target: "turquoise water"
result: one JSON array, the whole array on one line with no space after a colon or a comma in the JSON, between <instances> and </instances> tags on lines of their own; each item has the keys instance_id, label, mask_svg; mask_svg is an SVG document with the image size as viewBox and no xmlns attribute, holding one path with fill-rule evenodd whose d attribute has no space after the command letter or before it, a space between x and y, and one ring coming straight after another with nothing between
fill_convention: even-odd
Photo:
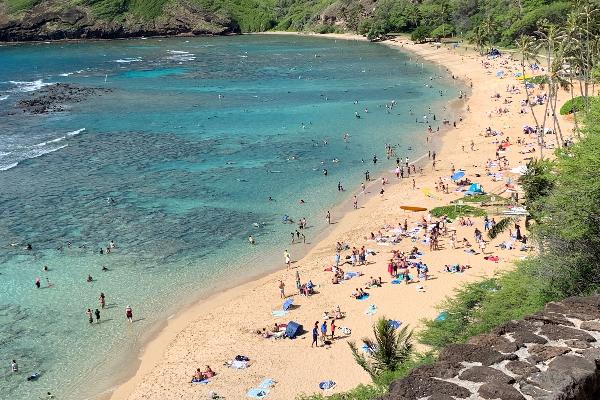
<instances>
[{"instance_id":1,"label":"turquoise water","mask_svg":"<svg viewBox=\"0 0 600 400\"><path fill-rule=\"evenodd\" d=\"M444 106L459 90L437 67L413 62L408 56L383 46L367 43L272 35L216 38L158 39L78 43L32 44L0 47L0 297L0 398L28 399L50 390L64 399L89 398L108 388L123 374L152 328L184 304L227 284L271 270L280 262L282 249L289 248L293 256L302 253L301 245L289 245L291 226L281 223L282 215L308 218L307 242L325 228L324 212L353 194L351 190L337 192L338 181L348 188L356 188L368 168L372 174L393 168L396 162L385 159L384 144L394 144L399 155L414 159L426 152L425 125L414 121L430 110L441 120ZM55 81L113 90L68 106L68 111L46 115L28 115L14 109L16 101ZM97 309L99 292L106 293L108 308L102 311L102 324L89 326L85 312L88 307ZM127 304L133 306L136 322L128 325L123 314ZM10 359L18 359L22 374L9 373ZM110 254L98 254L113 239L118 247ZM42 374L36 382L26 382L26 376L36 370ZM250 233L257 239L256 247L246 243ZM396 100L397 105L389 114L384 106ZM42 278L41 290L34 287L36 276ZM342 139L344 131L351 135L347 143ZM375 153L380 160L375 166L371 160ZM54 286L46 289L46 277ZM95 281L85 282L89 273Z\"/></svg>"}]
</instances>

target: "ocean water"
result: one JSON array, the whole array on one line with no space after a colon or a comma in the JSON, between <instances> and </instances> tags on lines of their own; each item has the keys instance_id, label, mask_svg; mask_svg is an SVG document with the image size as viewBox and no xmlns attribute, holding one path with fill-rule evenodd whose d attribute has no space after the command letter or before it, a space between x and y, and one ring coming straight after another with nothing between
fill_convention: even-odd
<instances>
[{"instance_id":1,"label":"ocean water","mask_svg":"<svg viewBox=\"0 0 600 400\"><path fill-rule=\"evenodd\" d=\"M381 45L308 37L255 35L238 37L157 39L75 43L42 43L0 47L0 399L31 399L51 390L62 399L92 398L111 387L125 373L133 373L132 361L149 333L183 305L219 288L281 266L283 249L289 249L294 257L306 246L289 242L294 226L282 223L282 215L308 219L307 243L325 228L325 212L354 194L367 169L372 175L395 168L395 161L385 159L384 144L394 144L398 155L415 159L427 151L424 117L428 112L434 130L443 116L452 114L445 107L460 89L438 66L417 63L407 55ZM32 116L17 109L16 102L55 82L113 90L69 105L64 112ZM101 312L102 324L90 326L84 311L97 308L100 291L106 294L108 307ZM134 309L135 324L127 324L123 311L128 304ZM112 239L118 247L108 255L98 253ZM11 359L17 359L22 373L11 374L8 367ZM34 371L42 375L30 383L25 378ZM249 246L247 236L253 235L258 244ZM385 106L394 101L397 105L389 114ZM34 287L36 277L41 278L41 289ZM338 181L349 190L338 192ZM375 153L380 161L374 165L371 160ZM46 288L46 277L53 286Z\"/></svg>"}]
</instances>

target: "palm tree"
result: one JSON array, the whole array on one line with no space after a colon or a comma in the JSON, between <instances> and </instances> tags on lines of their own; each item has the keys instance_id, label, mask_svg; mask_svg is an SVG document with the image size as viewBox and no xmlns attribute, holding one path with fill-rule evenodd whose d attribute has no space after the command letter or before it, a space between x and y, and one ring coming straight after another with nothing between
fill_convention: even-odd
<instances>
[{"instance_id":1,"label":"palm tree","mask_svg":"<svg viewBox=\"0 0 600 400\"><path fill-rule=\"evenodd\" d=\"M371 377L374 381L382 373L386 371L394 371L400 368L402 364L410 360L413 351L412 336L412 329L410 332L407 327L397 330L392 326L384 316L377 320L373 326L374 340L365 337L361 339L367 353L361 353L354 342L348 343L357 364L363 368Z\"/></svg>"},{"instance_id":2,"label":"palm tree","mask_svg":"<svg viewBox=\"0 0 600 400\"><path fill-rule=\"evenodd\" d=\"M521 56L522 75L529 107L536 126L536 130L539 129L539 123L534 108L529 100L530 98L529 88L525 79L526 72L525 68L528 62L531 61L538 62L538 55L539 47L537 44L535 39L529 36L522 35L516 42L517 47ZM538 143L540 146L540 158L543 158L543 141L540 141L539 131L538 133Z\"/></svg>"}]
</instances>

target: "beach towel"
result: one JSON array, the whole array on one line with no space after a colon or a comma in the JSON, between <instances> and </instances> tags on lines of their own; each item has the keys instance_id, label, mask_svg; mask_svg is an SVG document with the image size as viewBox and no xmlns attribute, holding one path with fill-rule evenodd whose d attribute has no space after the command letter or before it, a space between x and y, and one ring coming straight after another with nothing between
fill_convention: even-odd
<instances>
[{"instance_id":1,"label":"beach towel","mask_svg":"<svg viewBox=\"0 0 600 400\"><path fill-rule=\"evenodd\" d=\"M367 344L363 344L361 348L364 353L371 353L372 350L371 349Z\"/></svg>"},{"instance_id":2,"label":"beach towel","mask_svg":"<svg viewBox=\"0 0 600 400\"><path fill-rule=\"evenodd\" d=\"M373 304L369 306L365 312L365 314L369 315L373 315L377 312L377 308L375 304L374 306Z\"/></svg>"},{"instance_id":3,"label":"beach towel","mask_svg":"<svg viewBox=\"0 0 600 400\"><path fill-rule=\"evenodd\" d=\"M265 378L258 386L259 389L268 389L272 387L275 383L275 382L273 379L269 378Z\"/></svg>"},{"instance_id":4,"label":"beach towel","mask_svg":"<svg viewBox=\"0 0 600 400\"><path fill-rule=\"evenodd\" d=\"M196 384L208 384L209 382L209 380L207 379L199 380L195 378L193 379L192 379L191 383Z\"/></svg>"},{"instance_id":5,"label":"beach towel","mask_svg":"<svg viewBox=\"0 0 600 400\"><path fill-rule=\"evenodd\" d=\"M293 298L287 298L282 305L282 310L288 311L287 310L290 308L294 301Z\"/></svg>"},{"instance_id":6,"label":"beach towel","mask_svg":"<svg viewBox=\"0 0 600 400\"><path fill-rule=\"evenodd\" d=\"M283 316L287 315L288 311L282 310L274 310L276 311L272 311L272 316L277 317L285 317Z\"/></svg>"},{"instance_id":7,"label":"beach towel","mask_svg":"<svg viewBox=\"0 0 600 400\"><path fill-rule=\"evenodd\" d=\"M448 314L446 311L442 311L435 319L437 321L445 321Z\"/></svg>"},{"instance_id":8,"label":"beach towel","mask_svg":"<svg viewBox=\"0 0 600 400\"><path fill-rule=\"evenodd\" d=\"M333 381L329 380L327 381L323 381L319 383L319 388L323 390L333 389L336 385L337 384Z\"/></svg>"},{"instance_id":9,"label":"beach towel","mask_svg":"<svg viewBox=\"0 0 600 400\"><path fill-rule=\"evenodd\" d=\"M268 390L259 388L252 388L254 389L250 389L247 393L247 397L248 397L256 399L261 399L267 396L269 392Z\"/></svg>"},{"instance_id":10,"label":"beach towel","mask_svg":"<svg viewBox=\"0 0 600 400\"><path fill-rule=\"evenodd\" d=\"M352 278L360 275L358 274L360 273L356 272L349 271L344 274L344 279L347 280L352 279Z\"/></svg>"},{"instance_id":11,"label":"beach towel","mask_svg":"<svg viewBox=\"0 0 600 400\"><path fill-rule=\"evenodd\" d=\"M245 361L233 360L229 366L230 368L239 369L244 369L248 367L248 361Z\"/></svg>"},{"instance_id":12,"label":"beach towel","mask_svg":"<svg viewBox=\"0 0 600 400\"><path fill-rule=\"evenodd\" d=\"M338 330L343 334L346 335L350 335L351 333L351 329L347 327L342 327Z\"/></svg>"},{"instance_id":13,"label":"beach towel","mask_svg":"<svg viewBox=\"0 0 600 400\"><path fill-rule=\"evenodd\" d=\"M394 329L399 329L402 323L402 322L394 320L388 320L388 325Z\"/></svg>"},{"instance_id":14,"label":"beach towel","mask_svg":"<svg viewBox=\"0 0 600 400\"><path fill-rule=\"evenodd\" d=\"M362 295L356 298L356 299L360 301L365 300L370 297L368 293L366 293Z\"/></svg>"}]
</instances>

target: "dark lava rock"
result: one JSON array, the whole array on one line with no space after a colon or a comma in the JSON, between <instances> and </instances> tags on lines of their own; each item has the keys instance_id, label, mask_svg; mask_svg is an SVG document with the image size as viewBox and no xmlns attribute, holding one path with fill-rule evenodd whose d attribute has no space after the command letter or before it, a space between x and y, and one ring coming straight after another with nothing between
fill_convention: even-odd
<instances>
[{"instance_id":1,"label":"dark lava rock","mask_svg":"<svg viewBox=\"0 0 600 400\"><path fill-rule=\"evenodd\" d=\"M479 362L486 366L488 366L502 361L508 359L515 359L518 357L513 354L504 355L498 351L482 346L471 344L451 344L444 348L439 355L439 360L453 363L460 362Z\"/></svg>"},{"instance_id":2,"label":"dark lava rock","mask_svg":"<svg viewBox=\"0 0 600 400\"><path fill-rule=\"evenodd\" d=\"M475 382L497 382L509 384L515 382L514 378L511 377L496 369L489 367L478 366L474 366L464 371L459 375L459 379L464 380Z\"/></svg>"},{"instance_id":3,"label":"dark lava rock","mask_svg":"<svg viewBox=\"0 0 600 400\"><path fill-rule=\"evenodd\" d=\"M567 347L549 346L541 345L534 344L536 345L529 346L528 350L531 355L532 360L536 363L547 360L554 357L570 352L570 349Z\"/></svg>"},{"instance_id":4,"label":"dark lava rock","mask_svg":"<svg viewBox=\"0 0 600 400\"><path fill-rule=\"evenodd\" d=\"M544 335L551 340L565 340L572 339L581 340L589 342L596 342L595 338L585 331L573 328L556 325L544 325L540 330L540 334Z\"/></svg>"},{"instance_id":5,"label":"dark lava rock","mask_svg":"<svg viewBox=\"0 0 600 400\"><path fill-rule=\"evenodd\" d=\"M540 371L536 366L524 361L517 360L513 361L509 361L506 365L506 369L515 374L522 376L526 376L530 374L535 373Z\"/></svg>"},{"instance_id":6,"label":"dark lava rock","mask_svg":"<svg viewBox=\"0 0 600 400\"><path fill-rule=\"evenodd\" d=\"M517 351L519 347L516 343L510 341L504 337L492 334L484 334L473 337L467 343L483 346L490 347L498 351L505 353L511 353Z\"/></svg>"},{"instance_id":7,"label":"dark lava rock","mask_svg":"<svg viewBox=\"0 0 600 400\"><path fill-rule=\"evenodd\" d=\"M493 332L500 335L506 334L510 334L515 341L515 343L518 347L522 347L524 343L532 343L543 344L548 343L546 339L533 333L538 329L533 323L526 321L510 321L493 330Z\"/></svg>"},{"instance_id":8,"label":"dark lava rock","mask_svg":"<svg viewBox=\"0 0 600 400\"><path fill-rule=\"evenodd\" d=\"M560 325L569 326L575 326L571 321L567 320L563 314L554 313L545 311L542 312L536 313L525 317L524 319L527 321L537 322L541 322L544 324Z\"/></svg>"},{"instance_id":9,"label":"dark lava rock","mask_svg":"<svg viewBox=\"0 0 600 400\"><path fill-rule=\"evenodd\" d=\"M478 395L484 399L516 400L525 400L525 397L516 389L512 386L508 384L499 382L491 382L483 384L478 391Z\"/></svg>"},{"instance_id":10,"label":"dark lava rock","mask_svg":"<svg viewBox=\"0 0 600 400\"><path fill-rule=\"evenodd\" d=\"M572 339L573 340L565 340L564 343L568 346L572 348L579 349L585 349L590 347L589 343L585 341Z\"/></svg>"},{"instance_id":11,"label":"dark lava rock","mask_svg":"<svg viewBox=\"0 0 600 400\"><path fill-rule=\"evenodd\" d=\"M81 102L92 96L99 96L105 93L113 92L110 88L99 88L81 87L76 85L59 83L47 86L31 94L29 98L18 101L16 106L24 112L35 114L41 114L65 111L68 104Z\"/></svg>"},{"instance_id":12,"label":"dark lava rock","mask_svg":"<svg viewBox=\"0 0 600 400\"><path fill-rule=\"evenodd\" d=\"M590 331L600 331L600 321L585 321L581 323L580 328L580 329Z\"/></svg>"},{"instance_id":13,"label":"dark lava rock","mask_svg":"<svg viewBox=\"0 0 600 400\"><path fill-rule=\"evenodd\" d=\"M440 395L453 396L457 398L466 398L470 396L471 392L465 388L449 382L423 376L418 372L419 368L416 368L408 377L395 381L390 386L389 393L383 398L387 400L408 399L418 399L430 396L434 394Z\"/></svg>"},{"instance_id":14,"label":"dark lava rock","mask_svg":"<svg viewBox=\"0 0 600 400\"><path fill-rule=\"evenodd\" d=\"M456 363L440 361L436 363L421 366L414 370L422 376L427 377L432 377L444 379L449 379L457 376L460 370L464 368L460 363Z\"/></svg>"}]
</instances>

